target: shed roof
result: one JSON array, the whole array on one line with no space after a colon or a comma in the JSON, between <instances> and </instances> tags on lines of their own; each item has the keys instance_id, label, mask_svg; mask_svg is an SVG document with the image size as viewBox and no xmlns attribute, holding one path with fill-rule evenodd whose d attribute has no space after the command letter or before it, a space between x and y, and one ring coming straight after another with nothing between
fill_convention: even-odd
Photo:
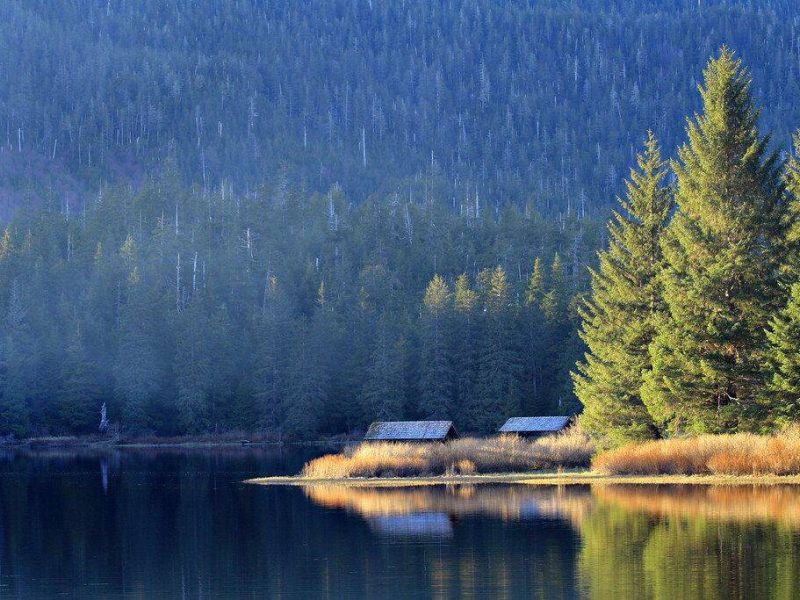
<instances>
[{"instance_id":1,"label":"shed roof","mask_svg":"<svg viewBox=\"0 0 800 600\"><path fill-rule=\"evenodd\" d=\"M455 435L455 430L451 421L390 421L382 422L378 421L371 424L364 438L366 440L384 440L388 441L399 440L445 440L451 432Z\"/></svg>"},{"instance_id":2,"label":"shed roof","mask_svg":"<svg viewBox=\"0 0 800 600\"><path fill-rule=\"evenodd\" d=\"M544 417L515 417L508 419L499 431L502 433L522 433L553 432L562 431L569 423L572 417L566 416L546 416Z\"/></svg>"}]
</instances>

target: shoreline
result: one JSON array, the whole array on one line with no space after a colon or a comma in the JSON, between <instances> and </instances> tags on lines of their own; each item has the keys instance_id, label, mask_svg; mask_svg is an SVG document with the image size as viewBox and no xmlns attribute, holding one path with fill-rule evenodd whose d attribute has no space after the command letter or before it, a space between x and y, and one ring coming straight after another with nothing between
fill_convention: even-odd
<instances>
[{"instance_id":1,"label":"shoreline","mask_svg":"<svg viewBox=\"0 0 800 600\"><path fill-rule=\"evenodd\" d=\"M149 449L172 448L259 447L282 446L343 446L354 442L352 440L339 438L323 439L308 441L268 439L258 439L252 440L245 437L212 439L205 436L193 436L171 438L166 437L161 440L157 438L101 439L90 437L55 437L30 438L10 441L0 441L0 449L57 449L74 448L79 449L130 448Z\"/></svg>"},{"instance_id":2,"label":"shoreline","mask_svg":"<svg viewBox=\"0 0 800 600\"><path fill-rule=\"evenodd\" d=\"M244 483L255 485L304 487L326 485L337 485L351 487L370 487L377 488L449 485L468 485L508 483L539 486L604 484L613 485L789 485L800 485L800 475L750 475L736 476L714 475L608 475L587 471L570 472L506 473L457 476L427 476L372 478L310 478L299 476L262 477L245 480Z\"/></svg>"}]
</instances>

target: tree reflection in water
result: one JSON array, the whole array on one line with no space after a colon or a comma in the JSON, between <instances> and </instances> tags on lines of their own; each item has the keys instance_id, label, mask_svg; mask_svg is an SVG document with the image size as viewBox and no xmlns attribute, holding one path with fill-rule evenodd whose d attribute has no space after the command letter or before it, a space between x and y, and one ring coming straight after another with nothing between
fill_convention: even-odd
<instances>
[{"instance_id":1,"label":"tree reflection in water","mask_svg":"<svg viewBox=\"0 0 800 600\"><path fill-rule=\"evenodd\" d=\"M592 492L595 500L592 511L581 527L582 547L579 557L580 580L587 596L594 598L779 598L784 599L797 598L800 593L800 488L793 486L596 486Z\"/></svg>"},{"instance_id":2,"label":"tree reflection in water","mask_svg":"<svg viewBox=\"0 0 800 600\"><path fill-rule=\"evenodd\" d=\"M509 521L560 519L567 522L580 534L581 543L577 558L578 588L583 595L592 598L797 598L800 593L800 486L606 485L559 487L539 487L526 485L377 488L323 485L306 487L306 495L321 507L343 509L366 518L381 535L429 537L452 536L452 529L442 522L446 516L451 524L468 517L486 517Z\"/></svg>"}]
</instances>

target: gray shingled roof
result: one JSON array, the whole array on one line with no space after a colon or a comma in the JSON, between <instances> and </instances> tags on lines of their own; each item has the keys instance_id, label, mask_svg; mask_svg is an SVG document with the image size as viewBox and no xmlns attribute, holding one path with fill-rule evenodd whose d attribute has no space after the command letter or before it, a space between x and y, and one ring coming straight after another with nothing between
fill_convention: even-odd
<instances>
[{"instance_id":1,"label":"gray shingled roof","mask_svg":"<svg viewBox=\"0 0 800 600\"><path fill-rule=\"evenodd\" d=\"M376 441L381 440L391 441L398 440L444 440L453 426L452 421L389 421L385 422L373 422L363 439Z\"/></svg>"},{"instance_id":2,"label":"gray shingled roof","mask_svg":"<svg viewBox=\"0 0 800 600\"><path fill-rule=\"evenodd\" d=\"M549 432L555 432L560 431L568 425L571 417L565 416L547 416L545 417L516 417L508 419L504 425L498 430L502 433L526 433Z\"/></svg>"}]
</instances>

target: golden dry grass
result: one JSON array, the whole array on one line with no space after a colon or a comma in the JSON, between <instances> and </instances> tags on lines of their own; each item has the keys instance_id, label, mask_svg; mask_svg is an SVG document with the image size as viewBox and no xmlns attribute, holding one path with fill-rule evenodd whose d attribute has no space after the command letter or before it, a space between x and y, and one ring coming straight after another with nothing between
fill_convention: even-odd
<instances>
[{"instance_id":1,"label":"golden dry grass","mask_svg":"<svg viewBox=\"0 0 800 600\"><path fill-rule=\"evenodd\" d=\"M472 475L478 473L503 473L546 469L587 467L595 448L587 436L574 428L563 433L530 442L515 436L502 436L484 439L467 438L441 443L412 444L408 443L363 443L340 454L327 455L311 461L305 465L302 476L311 479L335 479L361 477L406 477L424 475Z\"/></svg>"},{"instance_id":2,"label":"golden dry grass","mask_svg":"<svg viewBox=\"0 0 800 600\"><path fill-rule=\"evenodd\" d=\"M592 463L593 469L602 473L616 475L794 475L800 474L800 428L795 427L779 434L765 436L743 433L728 435L706 435L689 438L662 440L630 445L601 453L595 457Z\"/></svg>"}]
</instances>

